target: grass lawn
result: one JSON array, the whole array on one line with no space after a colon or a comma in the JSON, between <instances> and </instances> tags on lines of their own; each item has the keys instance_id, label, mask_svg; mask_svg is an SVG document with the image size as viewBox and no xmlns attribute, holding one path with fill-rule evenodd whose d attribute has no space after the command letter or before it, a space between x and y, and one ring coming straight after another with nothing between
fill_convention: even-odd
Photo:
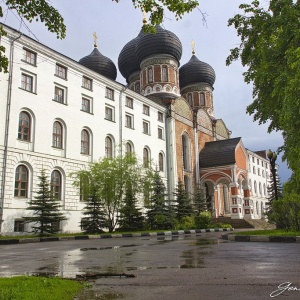
<instances>
[{"instance_id":1,"label":"grass lawn","mask_svg":"<svg viewBox=\"0 0 300 300\"><path fill-rule=\"evenodd\" d=\"M57 278L51 278L28 276L15 276L17 277L4 278L0 278L0 300L72 300L80 290L84 288L84 284L73 280Z\"/></svg>"},{"instance_id":2,"label":"grass lawn","mask_svg":"<svg viewBox=\"0 0 300 300\"><path fill-rule=\"evenodd\" d=\"M251 231L237 232L234 234L239 235L258 235L275 236L300 236L300 232L298 231L295 232L283 230L277 229L273 230L257 230Z\"/></svg>"}]
</instances>

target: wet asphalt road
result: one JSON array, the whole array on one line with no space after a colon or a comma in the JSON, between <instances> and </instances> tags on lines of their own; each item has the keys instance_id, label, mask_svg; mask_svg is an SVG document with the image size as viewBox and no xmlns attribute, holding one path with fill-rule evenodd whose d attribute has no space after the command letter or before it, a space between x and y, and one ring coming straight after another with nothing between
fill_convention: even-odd
<instances>
[{"instance_id":1,"label":"wet asphalt road","mask_svg":"<svg viewBox=\"0 0 300 300\"><path fill-rule=\"evenodd\" d=\"M269 294L277 295L274 299L300 299L300 243L263 243L229 242L220 239L221 233L204 233L196 235L171 237L123 238L49 242L0 246L0 276L8 276L24 274L46 274L73 278L77 275L102 273L119 274L123 273L136 276L127 278L118 276L99 278L92 281L93 286L77 298L81 300L104 299L139 299L143 300L154 299L172 300L199 299L272 299ZM275 293L279 285L290 282L290 290L283 288Z\"/></svg>"}]
</instances>

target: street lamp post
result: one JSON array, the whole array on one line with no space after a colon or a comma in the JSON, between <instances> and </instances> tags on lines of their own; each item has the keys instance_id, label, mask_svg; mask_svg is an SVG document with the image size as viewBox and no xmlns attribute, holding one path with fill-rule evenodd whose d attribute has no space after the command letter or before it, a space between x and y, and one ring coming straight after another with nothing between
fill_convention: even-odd
<instances>
[{"instance_id":1,"label":"street lamp post","mask_svg":"<svg viewBox=\"0 0 300 300\"><path fill-rule=\"evenodd\" d=\"M275 199L278 200L277 182L276 173L276 164L277 154L269 149L268 153L267 151L267 156L270 162L272 175L273 177L274 188L275 194Z\"/></svg>"}]
</instances>

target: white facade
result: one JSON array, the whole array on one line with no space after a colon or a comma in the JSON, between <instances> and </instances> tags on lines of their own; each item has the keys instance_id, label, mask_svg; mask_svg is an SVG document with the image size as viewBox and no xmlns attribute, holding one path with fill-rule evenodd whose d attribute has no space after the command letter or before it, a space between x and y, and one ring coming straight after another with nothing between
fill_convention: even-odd
<instances>
[{"instance_id":1,"label":"white facade","mask_svg":"<svg viewBox=\"0 0 300 300\"><path fill-rule=\"evenodd\" d=\"M212 86L205 102L197 104L197 109L183 97L168 91L174 97L163 105L159 95L161 91L155 84L158 94L151 100L131 90L126 86L105 77L87 68L75 61L41 44L13 29L5 27L8 35L1 38L0 44L4 46L10 62L8 74L0 73L0 158L1 164L0 209L1 231L8 234L30 231L29 226L24 228L22 218L28 214L27 208L29 200L34 198L41 170L45 169L47 176L56 184L54 190L60 197L63 212L68 219L61 224L61 230L65 232L78 232L85 204L80 201L79 190L74 187L70 173L86 168L89 163L105 156L112 156L129 151L135 152L140 159L151 160L154 168L158 169L168 188L169 195L173 195L178 180L184 180L188 192L193 193L198 182L208 174L200 174L199 165L199 154L204 147L206 142L219 140L230 139L230 132L222 120L213 118ZM222 184L222 189L213 190L213 182L209 191L213 207L218 207L216 216L225 215L241 218L246 217L242 211L242 198L247 200L247 218L261 218L266 204L266 190L269 166L268 160L249 150L240 152L240 161L230 166L232 175L231 181L223 181L225 165L213 166L215 184ZM204 97L203 87L195 86L194 97ZM174 74L167 77L179 86L177 73L171 68ZM232 206L238 198L240 213L235 215ZM250 197L243 192L248 188L247 182L251 191ZM241 173L242 182L237 183L237 175ZM184 148L182 136L188 137ZM237 170L237 163L243 166L241 170ZM246 166L240 163L248 160ZM157 71L157 64L152 67ZM257 173L252 172L254 166Z\"/></svg>"},{"instance_id":2,"label":"white facade","mask_svg":"<svg viewBox=\"0 0 300 300\"><path fill-rule=\"evenodd\" d=\"M267 188L269 183L270 175L270 163L268 159L263 157L257 153L247 150L249 167L248 165L248 181L250 189L251 197L252 202L253 200L253 218L257 219L264 218L264 214L267 206L268 191Z\"/></svg>"},{"instance_id":3,"label":"white facade","mask_svg":"<svg viewBox=\"0 0 300 300\"><path fill-rule=\"evenodd\" d=\"M49 179L53 171L58 171L61 178L61 205L68 220L63 222L62 231L80 231L81 212L84 206L79 197L79 192L72 185L70 173L86 167L88 163L105 156L107 152L111 151L106 143L108 136L113 145L112 150L114 156L120 151L126 151L126 143L130 143L132 151L142 160L145 147L154 165L159 165L159 154L164 158L164 171L160 173L165 178L165 155L166 151L165 130L165 108L146 98L128 89L123 85L108 79L82 66L76 62L6 27L9 36L2 38L1 43L6 49L6 56L10 58L10 70L9 74L0 73L0 101L1 105L0 114L0 147L1 171L1 196L3 203L2 232L14 232L14 220L20 219L28 213L25 209L29 200L33 198L41 168L45 169ZM15 174L19 165L25 166L28 171L28 191L26 196L15 196ZM29 136L21 136L19 121L22 112L30 118ZM83 129L88 135L89 142L84 145L82 135ZM87 78L92 85L90 88L83 87L83 78ZM62 134L55 128L54 124L61 126ZM57 64L66 74L58 73ZM36 61L28 59L31 52ZM8 140L4 141L7 133ZM88 144L88 148L82 148ZM62 78L57 75L66 76Z\"/></svg>"}]
</instances>

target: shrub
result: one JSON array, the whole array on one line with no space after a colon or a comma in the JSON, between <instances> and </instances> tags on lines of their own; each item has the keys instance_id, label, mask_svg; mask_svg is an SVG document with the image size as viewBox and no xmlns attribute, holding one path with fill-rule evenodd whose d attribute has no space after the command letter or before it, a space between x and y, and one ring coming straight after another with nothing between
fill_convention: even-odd
<instances>
[{"instance_id":1,"label":"shrub","mask_svg":"<svg viewBox=\"0 0 300 300\"><path fill-rule=\"evenodd\" d=\"M300 195L292 193L279 200L273 201L272 208L272 214L269 215L269 220L275 223L277 228L284 229L288 231L300 231Z\"/></svg>"},{"instance_id":2,"label":"shrub","mask_svg":"<svg viewBox=\"0 0 300 300\"><path fill-rule=\"evenodd\" d=\"M233 227L229 224L225 223L214 223L209 227L216 228L231 228Z\"/></svg>"},{"instance_id":3,"label":"shrub","mask_svg":"<svg viewBox=\"0 0 300 300\"><path fill-rule=\"evenodd\" d=\"M211 223L211 217L212 219L211 213L206 211L207 212L202 212L197 216L195 216L194 221L195 221L195 225L197 229L203 229L208 228L210 223Z\"/></svg>"},{"instance_id":4,"label":"shrub","mask_svg":"<svg viewBox=\"0 0 300 300\"><path fill-rule=\"evenodd\" d=\"M186 216L182 218L181 221L176 227L177 230L185 230L194 229L195 227L195 222L194 217L188 216Z\"/></svg>"}]
</instances>

